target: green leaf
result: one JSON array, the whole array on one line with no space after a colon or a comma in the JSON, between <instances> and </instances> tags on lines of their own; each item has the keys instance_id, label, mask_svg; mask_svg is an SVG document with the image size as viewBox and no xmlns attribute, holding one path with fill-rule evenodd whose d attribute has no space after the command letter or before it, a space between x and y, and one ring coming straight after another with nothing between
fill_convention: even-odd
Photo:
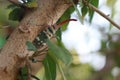
<instances>
[{"instance_id":1,"label":"green leaf","mask_svg":"<svg viewBox=\"0 0 120 80\"><path fill-rule=\"evenodd\" d=\"M73 59L72 56L68 50L63 47L60 47L53 43L49 40L47 40L47 43L49 47L49 49L52 53L54 55L60 60L64 63L68 65L69 64L71 63Z\"/></svg>"},{"instance_id":2,"label":"green leaf","mask_svg":"<svg viewBox=\"0 0 120 80\"><path fill-rule=\"evenodd\" d=\"M61 35L62 37L62 33L61 26L56 32L56 37L59 45L60 44L62 39Z\"/></svg>"},{"instance_id":3,"label":"green leaf","mask_svg":"<svg viewBox=\"0 0 120 80\"><path fill-rule=\"evenodd\" d=\"M61 64L60 66L59 61L56 56L52 54L50 50L49 49L48 53L52 58L56 64L56 65L60 72L62 77L63 77L63 80L66 80L66 78L63 70Z\"/></svg>"},{"instance_id":4,"label":"green leaf","mask_svg":"<svg viewBox=\"0 0 120 80\"><path fill-rule=\"evenodd\" d=\"M31 8L36 8L38 6L37 1L38 0L27 0L28 2L24 4L28 7Z\"/></svg>"},{"instance_id":5,"label":"green leaf","mask_svg":"<svg viewBox=\"0 0 120 80\"><path fill-rule=\"evenodd\" d=\"M50 55L47 54L46 58L44 59L43 63L45 70L45 77L46 79L44 80L56 80L56 63L55 62Z\"/></svg>"},{"instance_id":6,"label":"green leaf","mask_svg":"<svg viewBox=\"0 0 120 80\"><path fill-rule=\"evenodd\" d=\"M5 36L0 34L0 47L1 49L4 45L6 41L6 37Z\"/></svg>"},{"instance_id":7,"label":"green leaf","mask_svg":"<svg viewBox=\"0 0 120 80\"><path fill-rule=\"evenodd\" d=\"M9 15L9 20L20 21L23 17L24 13L24 9L20 8L16 8L12 10Z\"/></svg>"},{"instance_id":8,"label":"green leaf","mask_svg":"<svg viewBox=\"0 0 120 80\"><path fill-rule=\"evenodd\" d=\"M73 7L69 7L71 8L67 9L58 21L58 23L68 19L70 19L71 14L75 11L75 8ZM66 23L62 25L62 29L63 31L66 30L66 29L68 25L68 23Z\"/></svg>"},{"instance_id":9,"label":"green leaf","mask_svg":"<svg viewBox=\"0 0 120 80\"><path fill-rule=\"evenodd\" d=\"M19 73L17 77L18 79L16 80L28 80L28 71L29 73L28 68L29 67L25 66L21 68L20 67Z\"/></svg>"},{"instance_id":10,"label":"green leaf","mask_svg":"<svg viewBox=\"0 0 120 80\"><path fill-rule=\"evenodd\" d=\"M91 2L89 3L96 7L98 7L99 3L99 0L92 0L88 1ZM94 12L93 10L89 8L89 15L90 17L89 22L91 23L93 18Z\"/></svg>"},{"instance_id":11,"label":"green leaf","mask_svg":"<svg viewBox=\"0 0 120 80\"><path fill-rule=\"evenodd\" d=\"M7 6L7 9L11 9L18 8L16 5L12 4L11 4Z\"/></svg>"},{"instance_id":12,"label":"green leaf","mask_svg":"<svg viewBox=\"0 0 120 80\"><path fill-rule=\"evenodd\" d=\"M74 7L77 14L78 18L81 23L83 23L82 20L82 16L79 10L80 9L78 9L76 4L74 4L73 0L70 0L72 3Z\"/></svg>"},{"instance_id":13,"label":"green leaf","mask_svg":"<svg viewBox=\"0 0 120 80\"><path fill-rule=\"evenodd\" d=\"M87 5L86 7L85 5L81 8L82 16L82 20L84 20L84 18L86 15L88 11Z\"/></svg>"},{"instance_id":14,"label":"green leaf","mask_svg":"<svg viewBox=\"0 0 120 80\"><path fill-rule=\"evenodd\" d=\"M29 41L26 42L27 48L29 51L37 51L37 47L36 49L35 45L33 45L33 43Z\"/></svg>"}]
</instances>

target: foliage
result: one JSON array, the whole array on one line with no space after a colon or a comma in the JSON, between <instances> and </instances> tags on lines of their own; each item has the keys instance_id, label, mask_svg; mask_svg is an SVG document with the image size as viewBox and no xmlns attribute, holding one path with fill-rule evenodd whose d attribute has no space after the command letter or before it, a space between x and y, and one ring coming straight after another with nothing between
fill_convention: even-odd
<instances>
[{"instance_id":1,"label":"foliage","mask_svg":"<svg viewBox=\"0 0 120 80\"><path fill-rule=\"evenodd\" d=\"M82 3L81 11L82 13L82 20L84 20L84 18L88 12L89 14L89 19L90 17L89 22L91 23L94 13L94 12L91 8L86 5L89 4L89 3L95 6L96 7L98 7L99 1L100 0L86 0L86 3L85 0L83 0Z\"/></svg>"},{"instance_id":2,"label":"foliage","mask_svg":"<svg viewBox=\"0 0 120 80\"><path fill-rule=\"evenodd\" d=\"M56 44L52 43L48 38L46 42L49 48L48 54L47 55L43 62L45 71L45 78L43 79L48 80L54 80L56 79L56 75L57 71L56 72L57 66L60 71L61 75L62 75L64 80L65 80L65 76L63 72L65 72L62 69L62 68L59 62L61 62L66 65L70 65L70 62L71 64L73 58L72 57L71 53L64 47L61 41L61 36L62 30L66 30L68 23L66 24L64 24L61 30L60 28L56 33L56 35L58 42L58 44ZM24 16L26 9L27 8L36 8L37 6L36 0L27 0L27 2L23 0L23 4L22 2L21 5L17 4L18 5L14 4L10 4L6 9L10 10L10 11L8 19L14 21L21 21ZM64 21L62 20L70 19L70 17L73 12L73 11L77 10L77 12L79 12L76 5L74 4L75 6L74 7L70 7L62 16L59 20L58 23ZM31 43L33 42L27 41L26 43L28 50L36 52L38 51L36 47ZM22 70L22 74L24 74L24 67ZM83 11L82 9L82 13L86 10L85 8ZM82 14L82 16L86 16L84 15ZM24 75L21 76L24 77ZM78 15L80 15L79 13ZM44 37L43 35L42 37ZM27 80L26 78L25 80Z\"/></svg>"},{"instance_id":3,"label":"foliage","mask_svg":"<svg viewBox=\"0 0 120 80\"><path fill-rule=\"evenodd\" d=\"M99 78L99 74L102 75L100 74L106 73L107 77L103 75L101 80L109 79L114 80L112 74L111 76L110 71L112 71L113 67L120 67L120 63L119 55L120 57L119 45L120 47L119 41L120 43L119 37L119 33L117 33L118 37L117 41L112 40L112 37L116 35L112 34L107 34L108 39L106 40L101 41L101 49L98 51L106 55L107 59L109 58L107 57L111 57L110 60L113 61L114 65L108 67L110 67L111 68L107 68L105 72L103 68L101 71L96 71L91 68L90 65L84 65L80 63L79 65L74 65L72 61L74 55L73 55L65 48L63 43L62 42L62 37L61 39L62 31L66 30L69 23L63 25L57 30L56 34L57 42L54 43L49 40L50 39L45 40L45 44L46 42L49 48L48 53L45 58L42 62L43 63L45 72L43 80L56 80L57 78L57 74L59 73L62 75L63 79L64 80L67 78L69 80L80 80L78 79L85 80L95 80ZM4 8L7 11L2 11L4 10L0 9L0 26L3 26L7 24L11 25L10 22L14 24L15 23L11 21L17 21L17 22L21 21L24 16L26 9L38 8L36 7L38 6L36 0L27 0L27 2L24 0L23 1L22 6L13 4L5 5L8 7ZM92 21L94 14L94 10L90 7L87 5L90 4L96 7L97 8L99 4L99 0L79 0L79 4L75 5L72 1L73 0L69 0L73 3L74 6L70 7L61 17L58 21L57 23L61 22L67 19L70 19L71 15L74 11L76 11L80 20L80 21L82 24L85 18L87 17L85 16L89 17L89 23L92 23ZM26 45L28 50L32 51L37 52L38 50L34 44L32 42L28 41L27 40ZM4 45L7 39L6 38L3 33L0 36L0 49ZM22 75L21 75L24 80L28 80L26 79L24 79L24 71L27 76L26 67L23 67L22 70ZM6 13L6 15L4 19L1 15L2 13ZM108 0L109 7L111 5L113 5L111 1L110 3L110 0ZM43 40L45 37L45 35L44 35L40 37L42 37ZM106 61L106 63L111 63L107 61ZM2 30L1 32L2 32L6 33ZM59 72L57 71L59 68ZM78 74L80 75L76 75L76 73ZM112 2L115 3L115 1ZM79 5L79 8L78 6ZM100 73L97 73L98 72ZM80 76L82 77L79 77Z\"/></svg>"},{"instance_id":4,"label":"foliage","mask_svg":"<svg viewBox=\"0 0 120 80\"><path fill-rule=\"evenodd\" d=\"M64 47L60 47L52 43L48 40L47 43L49 47L50 51L52 54L50 55L52 55L59 59L64 63L68 65L68 63L69 65L72 60L72 56L71 58L72 55L70 55L69 51L67 51Z\"/></svg>"},{"instance_id":5,"label":"foliage","mask_svg":"<svg viewBox=\"0 0 120 80\"><path fill-rule=\"evenodd\" d=\"M2 48L6 41L6 37L4 35L0 35L0 48Z\"/></svg>"},{"instance_id":6,"label":"foliage","mask_svg":"<svg viewBox=\"0 0 120 80\"><path fill-rule=\"evenodd\" d=\"M43 62L45 70L45 80L55 80L56 78L56 63L52 57L51 58L49 54L47 54L47 55Z\"/></svg>"},{"instance_id":7,"label":"foliage","mask_svg":"<svg viewBox=\"0 0 120 80\"><path fill-rule=\"evenodd\" d=\"M13 10L9 15L9 20L13 20L17 21L18 20L19 21L23 18L24 12L25 11L21 8L18 7L14 9Z\"/></svg>"},{"instance_id":8,"label":"foliage","mask_svg":"<svg viewBox=\"0 0 120 80\"><path fill-rule=\"evenodd\" d=\"M28 1L23 4L25 5L29 8L36 8L38 6L37 1L38 0L26 0Z\"/></svg>"},{"instance_id":9,"label":"foliage","mask_svg":"<svg viewBox=\"0 0 120 80\"><path fill-rule=\"evenodd\" d=\"M29 51L37 51L37 48L31 43L33 42L27 41L26 44L28 48Z\"/></svg>"},{"instance_id":10,"label":"foliage","mask_svg":"<svg viewBox=\"0 0 120 80\"><path fill-rule=\"evenodd\" d=\"M73 6L71 7L64 12L64 13L58 21L58 23L63 21L64 20L70 19L71 15L75 10L75 8ZM62 29L63 31L66 30L66 29L68 25L68 23L62 25Z\"/></svg>"},{"instance_id":11,"label":"foliage","mask_svg":"<svg viewBox=\"0 0 120 80\"><path fill-rule=\"evenodd\" d=\"M90 18L89 20L91 23L94 13L94 11L89 8L89 14ZM98 7L99 1L100 0L93 0L95 1L91 0L90 3L96 7Z\"/></svg>"},{"instance_id":12,"label":"foliage","mask_svg":"<svg viewBox=\"0 0 120 80\"><path fill-rule=\"evenodd\" d=\"M18 80L28 80L28 70L27 66L23 66L25 67L20 68L19 73L18 77L17 75Z\"/></svg>"}]
</instances>

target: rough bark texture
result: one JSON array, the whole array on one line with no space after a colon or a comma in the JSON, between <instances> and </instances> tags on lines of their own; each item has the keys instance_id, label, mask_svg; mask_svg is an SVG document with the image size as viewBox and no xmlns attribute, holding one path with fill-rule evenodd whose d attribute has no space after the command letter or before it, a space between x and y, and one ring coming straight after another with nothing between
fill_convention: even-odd
<instances>
[{"instance_id":1,"label":"rough bark texture","mask_svg":"<svg viewBox=\"0 0 120 80\"><path fill-rule=\"evenodd\" d=\"M33 52L28 51L26 45L26 41L30 41L32 42L40 31L41 31L48 25L54 24L57 21L67 8L71 6L71 4L67 2L69 1L67 0L38 0L38 8L29 10L25 17L24 18L21 22L20 24L14 31L11 35L10 37L3 48L0 53L0 80L16 80L16 75L19 68L24 62L24 61L28 55L32 55ZM18 28L21 28L26 31L24 32L23 32ZM33 74L34 73L37 71L33 69ZM34 66L37 67L35 65L33 66L32 66L34 69ZM36 69L40 69L38 68L36 68ZM26 32L27 31L29 32Z\"/></svg>"}]
</instances>

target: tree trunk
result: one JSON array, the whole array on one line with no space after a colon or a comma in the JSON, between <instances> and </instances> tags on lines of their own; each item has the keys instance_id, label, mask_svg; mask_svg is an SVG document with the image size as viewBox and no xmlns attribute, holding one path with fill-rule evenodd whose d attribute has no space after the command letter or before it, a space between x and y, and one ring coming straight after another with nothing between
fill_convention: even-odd
<instances>
[{"instance_id":1,"label":"tree trunk","mask_svg":"<svg viewBox=\"0 0 120 80\"><path fill-rule=\"evenodd\" d=\"M0 80L16 80L16 77L18 70L22 65L26 59L26 57L32 55L33 53L32 51L28 51L26 45L26 41L30 41L32 42L40 31L42 31L46 26L54 24L60 17L65 11L65 10L71 6L71 2L70 4L69 0L38 0L38 7L35 9L30 9L27 13L24 18L21 22L20 24L14 31L11 35L6 43L0 53ZM35 71L37 70L33 70L33 73L37 72ZM35 67L33 66L32 66L33 68Z\"/></svg>"}]
</instances>

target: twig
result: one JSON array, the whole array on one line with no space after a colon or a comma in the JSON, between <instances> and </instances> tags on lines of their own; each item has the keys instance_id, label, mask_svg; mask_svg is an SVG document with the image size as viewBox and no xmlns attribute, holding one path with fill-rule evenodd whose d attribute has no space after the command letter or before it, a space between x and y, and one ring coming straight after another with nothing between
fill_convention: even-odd
<instances>
[{"instance_id":1,"label":"twig","mask_svg":"<svg viewBox=\"0 0 120 80\"><path fill-rule=\"evenodd\" d=\"M110 18L109 17L109 16L105 14L97 8L85 0L83 0L89 8L93 10L98 13L98 14L102 16L106 19L113 25L117 28L120 29L120 26Z\"/></svg>"}]
</instances>

